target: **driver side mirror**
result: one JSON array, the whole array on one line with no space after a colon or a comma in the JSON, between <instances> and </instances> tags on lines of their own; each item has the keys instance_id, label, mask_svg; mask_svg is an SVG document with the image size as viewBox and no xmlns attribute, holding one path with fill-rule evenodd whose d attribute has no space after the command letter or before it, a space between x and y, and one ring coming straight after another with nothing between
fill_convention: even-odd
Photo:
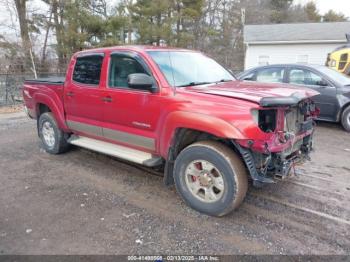
<instances>
[{"instance_id":1,"label":"driver side mirror","mask_svg":"<svg viewBox=\"0 0 350 262\"><path fill-rule=\"evenodd\" d=\"M328 82L324 80L321 80L317 82L317 85L323 87L328 87L329 86Z\"/></svg>"},{"instance_id":2,"label":"driver side mirror","mask_svg":"<svg viewBox=\"0 0 350 262\"><path fill-rule=\"evenodd\" d=\"M154 81L152 77L146 74L142 73L133 73L135 74L130 74L128 77L128 87L135 89L143 90L147 90L153 93L155 93L159 90L158 89L154 84Z\"/></svg>"}]
</instances>

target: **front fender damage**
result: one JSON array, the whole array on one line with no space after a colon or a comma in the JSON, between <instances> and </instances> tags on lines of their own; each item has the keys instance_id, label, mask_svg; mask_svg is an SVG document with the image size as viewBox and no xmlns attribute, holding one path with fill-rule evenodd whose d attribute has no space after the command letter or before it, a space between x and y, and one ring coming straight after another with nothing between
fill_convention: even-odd
<instances>
[{"instance_id":1,"label":"front fender damage","mask_svg":"<svg viewBox=\"0 0 350 262\"><path fill-rule=\"evenodd\" d=\"M259 187L265 184L269 184L276 183L277 180L282 180L288 177L295 172L295 166L303 163L307 160L310 160L309 154L313 150L312 143L313 134L311 134L294 143L293 145L280 152L270 152L267 145L265 152L260 152L254 151L250 148L245 148L235 141L231 141L234 147L238 150L242 157L253 181L254 186Z\"/></svg>"}]
</instances>

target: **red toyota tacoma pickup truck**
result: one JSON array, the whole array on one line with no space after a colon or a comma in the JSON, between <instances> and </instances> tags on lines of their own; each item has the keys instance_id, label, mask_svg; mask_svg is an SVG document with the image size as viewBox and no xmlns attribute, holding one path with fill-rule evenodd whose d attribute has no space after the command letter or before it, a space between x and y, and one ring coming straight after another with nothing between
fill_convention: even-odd
<instances>
[{"instance_id":1,"label":"red toyota tacoma pickup truck","mask_svg":"<svg viewBox=\"0 0 350 262\"><path fill-rule=\"evenodd\" d=\"M175 184L177 191L188 205L201 212L216 216L222 216L238 207L246 195L249 179L253 181L253 185L260 186L287 177L296 164L307 158L312 148L313 121L318 112L310 98L318 93L311 90L277 84L266 84L237 81L232 74L212 59L199 52L187 50L146 46L125 46L88 50L76 53L71 59L65 79L56 78L28 80L24 84L23 95L27 112L31 118L37 119L38 134L46 151L52 154L64 153L72 144L150 167L163 167L165 185Z\"/></svg>"}]
</instances>

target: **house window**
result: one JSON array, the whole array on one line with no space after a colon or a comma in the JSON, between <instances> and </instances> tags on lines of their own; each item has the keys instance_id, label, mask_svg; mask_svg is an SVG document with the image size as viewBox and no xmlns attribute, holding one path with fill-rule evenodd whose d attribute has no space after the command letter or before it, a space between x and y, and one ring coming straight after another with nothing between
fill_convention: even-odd
<instances>
[{"instance_id":1,"label":"house window","mask_svg":"<svg viewBox=\"0 0 350 262\"><path fill-rule=\"evenodd\" d=\"M258 59L258 64L262 66L265 65L269 65L269 63L270 57L268 56L262 55L264 56L259 56Z\"/></svg>"},{"instance_id":2,"label":"house window","mask_svg":"<svg viewBox=\"0 0 350 262\"><path fill-rule=\"evenodd\" d=\"M307 55L298 55L297 57L297 61L295 61L299 64L308 64L309 62L309 56Z\"/></svg>"}]
</instances>

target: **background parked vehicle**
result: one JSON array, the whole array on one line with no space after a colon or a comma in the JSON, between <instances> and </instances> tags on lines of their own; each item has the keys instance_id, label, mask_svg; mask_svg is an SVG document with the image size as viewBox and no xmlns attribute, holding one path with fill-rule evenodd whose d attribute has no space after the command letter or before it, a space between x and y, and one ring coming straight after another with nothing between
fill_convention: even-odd
<instances>
[{"instance_id":1,"label":"background parked vehicle","mask_svg":"<svg viewBox=\"0 0 350 262\"><path fill-rule=\"evenodd\" d=\"M350 34L347 34L346 36L348 43L345 45L341 46L333 51L332 53L328 54L326 65L326 66L346 75L350 75Z\"/></svg>"},{"instance_id":2,"label":"background parked vehicle","mask_svg":"<svg viewBox=\"0 0 350 262\"><path fill-rule=\"evenodd\" d=\"M278 65L271 65L253 68L238 75L240 80L270 83L285 83L304 86L315 90L321 94L313 97L313 99L320 110L319 120L334 122L340 122L347 131L350 132L350 78L340 73L325 66L315 65L285 64Z\"/></svg>"}]
</instances>

